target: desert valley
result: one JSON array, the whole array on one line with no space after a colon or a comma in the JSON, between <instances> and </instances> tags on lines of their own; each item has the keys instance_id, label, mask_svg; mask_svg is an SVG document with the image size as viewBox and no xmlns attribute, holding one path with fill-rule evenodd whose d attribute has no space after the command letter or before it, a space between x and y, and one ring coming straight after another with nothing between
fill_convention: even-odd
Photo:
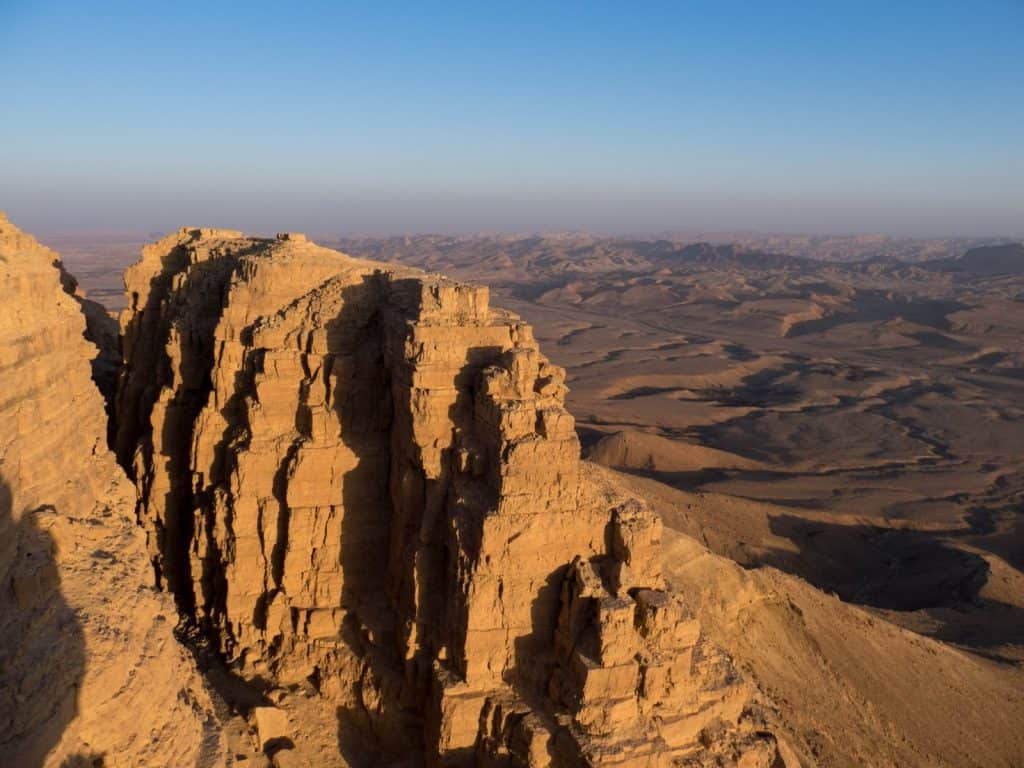
<instances>
[{"instance_id":1,"label":"desert valley","mask_svg":"<svg viewBox=\"0 0 1024 768\"><path fill-rule=\"evenodd\" d=\"M745 565L769 565L800 576L845 600L875 609L891 621L996 658L1021 662L1024 631L1019 574L1024 565L1024 409L1024 247L1020 243L982 246L927 260L900 261L870 240L858 260L832 261L726 246L585 238L460 241L424 237L405 242L337 241L340 250L407 263L489 285L499 302L526 317L553 361L567 369L570 406L588 459L631 475L650 493L663 494L684 510L672 525L700 538L714 551ZM937 250L934 243L920 243L919 252Z\"/></svg>"},{"instance_id":2,"label":"desert valley","mask_svg":"<svg viewBox=\"0 0 1024 768\"><path fill-rule=\"evenodd\" d=\"M561 235L334 239L185 228L148 245L131 236L67 235L37 240L2 221L4 395L3 474L6 534L2 686L19 694L2 712L1 748L25 765L368 766L372 765L1015 766L1024 760L1024 553L1021 527L1024 486L1024 246L999 242L917 260L872 253L841 261L721 244Z\"/></svg>"},{"instance_id":3,"label":"desert valley","mask_svg":"<svg viewBox=\"0 0 1024 768\"><path fill-rule=\"evenodd\" d=\"M999 660L1024 661L1024 617L1018 572L1024 568L1024 279L1024 245L869 239L845 245L839 261L832 239L820 238L818 257L748 249L744 245L631 240L566 235L542 237L323 238L323 244L353 255L412 266L490 287L495 302L518 313L532 325L544 352L567 371L567 405L574 416L586 459L619 472L680 509L671 526L696 536L714 551L747 566L772 565L912 629ZM53 240L90 294L116 312L125 304L120 274L143 244L127 237L67 235ZM774 237L756 240L806 248L811 238Z\"/></svg>"}]
</instances>

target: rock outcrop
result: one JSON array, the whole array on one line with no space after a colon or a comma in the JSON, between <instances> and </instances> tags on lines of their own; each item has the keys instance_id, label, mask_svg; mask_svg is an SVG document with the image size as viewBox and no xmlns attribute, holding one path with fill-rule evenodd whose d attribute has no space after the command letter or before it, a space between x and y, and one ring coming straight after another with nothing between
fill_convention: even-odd
<instances>
[{"instance_id":1,"label":"rock outcrop","mask_svg":"<svg viewBox=\"0 0 1024 768\"><path fill-rule=\"evenodd\" d=\"M107 424L103 400L91 378L90 364L109 375L100 351L83 336L99 338L106 334L103 311L73 293L74 285L55 254L15 228L0 213L0 754L4 765L204 766L222 764L221 744L208 695L190 656L174 637L175 608L168 596L152 590L152 570L134 514L134 491L107 448Z\"/></svg>"},{"instance_id":2,"label":"rock outcrop","mask_svg":"<svg viewBox=\"0 0 1024 768\"><path fill-rule=\"evenodd\" d=\"M582 462L572 417L564 407L564 373L540 354L529 327L514 315L489 307L487 291L407 268L348 257L291 234L259 240L226 230L184 229L149 247L125 275L129 304L122 318L124 365L117 398L116 454L134 480L156 581L174 594L180 610L208 635L239 675L264 686L311 690L340 717L376 738L379 749L451 764L641 766L738 760L745 766L783 764L772 739L759 726L750 690L723 655L704 641L683 600L665 589L661 573L661 521L599 470Z\"/></svg>"}]
</instances>

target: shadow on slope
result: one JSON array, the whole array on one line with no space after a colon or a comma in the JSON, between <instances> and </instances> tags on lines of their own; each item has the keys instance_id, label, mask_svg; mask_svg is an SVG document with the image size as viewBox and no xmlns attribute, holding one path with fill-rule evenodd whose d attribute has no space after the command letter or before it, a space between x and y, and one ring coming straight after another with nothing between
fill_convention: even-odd
<instances>
[{"instance_id":1,"label":"shadow on slope","mask_svg":"<svg viewBox=\"0 0 1024 768\"><path fill-rule=\"evenodd\" d=\"M799 577L823 592L882 613L892 622L918 633L952 643L998 661L1020 661L1024 641L1024 607L1014 597L1024 576L1012 554L1015 528L1003 520L994 534L986 517L977 511L963 527L922 527L905 520L903 528L845 515L822 514L813 503L806 512L792 504L785 507L724 494L691 492L679 487L687 480L678 473L623 469L638 492L653 502L667 526L698 539L718 555L728 557L747 569L768 566Z\"/></svg>"},{"instance_id":2,"label":"shadow on slope","mask_svg":"<svg viewBox=\"0 0 1024 768\"><path fill-rule=\"evenodd\" d=\"M15 522L13 492L0 473L0 643L0 751L4 764L35 768L43 765L46 757L60 742L63 732L78 714L78 691L85 673L86 655L84 635L77 616L63 597L59 570L56 562L57 546L55 540L38 522L38 516L57 512L49 505L23 511ZM78 766L77 757L70 757L65 765Z\"/></svg>"},{"instance_id":3,"label":"shadow on slope","mask_svg":"<svg viewBox=\"0 0 1024 768\"><path fill-rule=\"evenodd\" d=\"M992 577L992 565L977 552L958 546L956 538L970 534L969 530L934 530L892 529L863 524L830 523L786 514L769 516L769 528L774 535L792 541L797 552L776 548L759 549L744 566L769 565L802 578L818 588L838 595L843 601L906 615L898 621L926 635L965 647L992 660L1013 662L1020 656L1012 648L1024 644L1024 608L986 596L984 589Z\"/></svg>"},{"instance_id":4,"label":"shadow on slope","mask_svg":"<svg viewBox=\"0 0 1024 768\"><path fill-rule=\"evenodd\" d=\"M772 534L790 540L800 551L796 554L779 549L768 549L752 559L749 565L770 565L798 575L819 589L836 594L845 601L889 611L920 614L907 620L908 626L937 639L960 645L993 659L1011 663L1019 657L1013 646L1024 646L1024 607L988 597L984 589L993 577L991 564L978 553L958 546L955 539L971 535L971 529L939 530L892 529L873 526L822 522L793 515L778 515L768 518Z\"/></svg>"},{"instance_id":5,"label":"shadow on slope","mask_svg":"<svg viewBox=\"0 0 1024 768\"><path fill-rule=\"evenodd\" d=\"M989 576L989 565L980 555L957 548L946 541L942 532L884 528L867 525L848 525L811 520L793 515L781 514L769 518L770 532L794 542L800 554L770 549L753 565L769 565L800 575L819 588L837 594L845 601L891 610L910 611L975 601Z\"/></svg>"}]
</instances>

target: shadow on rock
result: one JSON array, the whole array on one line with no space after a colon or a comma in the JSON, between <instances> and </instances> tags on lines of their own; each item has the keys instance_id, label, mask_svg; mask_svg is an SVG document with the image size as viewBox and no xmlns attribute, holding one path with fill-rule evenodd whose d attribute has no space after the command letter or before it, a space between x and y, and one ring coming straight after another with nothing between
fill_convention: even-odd
<instances>
[{"instance_id":1,"label":"shadow on rock","mask_svg":"<svg viewBox=\"0 0 1024 768\"><path fill-rule=\"evenodd\" d=\"M0 475L0 754L5 765L33 768L43 765L47 754L57 746L65 729L75 719L78 709L78 691L84 675L86 658L84 636L77 617L62 595L55 540L39 521L57 511L49 506L20 510L15 517L16 501L10 487ZM102 755L69 757L64 765L73 767L102 765Z\"/></svg>"},{"instance_id":2,"label":"shadow on rock","mask_svg":"<svg viewBox=\"0 0 1024 768\"><path fill-rule=\"evenodd\" d=\"M104 768L106 764L104 754L100 753L79 753L66 758L61 764L61 768Z\"/></svg>"}]
</instances>

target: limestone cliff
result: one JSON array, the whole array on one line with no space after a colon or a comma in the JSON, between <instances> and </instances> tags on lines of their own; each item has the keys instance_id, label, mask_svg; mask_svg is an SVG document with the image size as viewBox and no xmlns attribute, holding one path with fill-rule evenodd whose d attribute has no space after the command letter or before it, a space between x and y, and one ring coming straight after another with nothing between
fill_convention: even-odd
<instances>
[{"instance_id":1,"label":"limestone cliff","mask_svg":"<svg viewBox=\"0 0 1024 768\"><path fill-rule=\"evenodd\" d=\"M564 407L564 373L541 354L526 323L489 305L487 291L403 267L352 258L291 235L256 240L228 230L183 230L145 249L142 260L126 272L128 307L122 316L124 364L117 399L116 453L134 480L156 581L174 593L181 611L205 631L241 676L265 686L311 690L322 705L376 740L376 749L451 763L539 765L663 765L675 760L697 765L720 757L747 765L782 765L774 740L759 724L750 691L726 659L704 640L684 601L665 589L661 573L661 521L601 472L581 462L573 420Z\"/></svg>"},{"instance_id":2,"label":"limestone cliff","mask_svg":"<svg viewBox=\"0 0 1024 768\"><path fill-rule=\"evenodd\" d=\"M74 285L55 254L15 228L0 213L0 754L4 765L103 765L107 766L212 765L220 763L220 738L214 728L209 697L192 661L172 633L177 619L172 601L152 589L152 571L134 515L134 491L105 445L107 428L103 400L91 378L90 365L101 353L84 338L88 311L92 337L103 333L101 312L73 293Z\"/></svg>"}]
</instances>

